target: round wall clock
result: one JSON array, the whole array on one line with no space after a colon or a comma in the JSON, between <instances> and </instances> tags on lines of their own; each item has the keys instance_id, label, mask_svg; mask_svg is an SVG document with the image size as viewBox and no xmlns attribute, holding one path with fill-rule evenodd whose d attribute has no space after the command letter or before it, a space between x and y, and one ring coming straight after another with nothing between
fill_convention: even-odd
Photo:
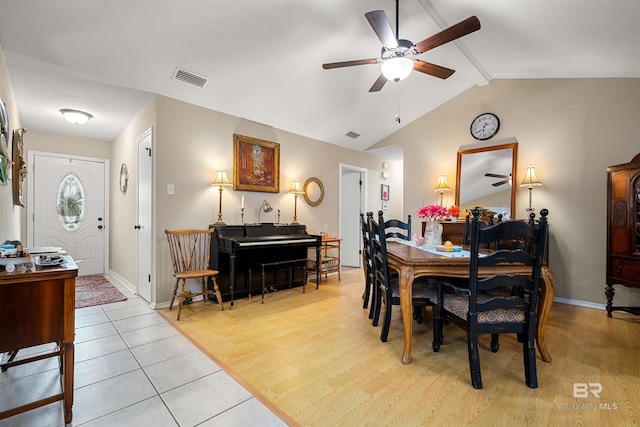
<instances>
[{"instance_id":1,"label":"round wall clock","mask_svg":"<svg viewBox=\"0 0 640 427\"><path fill-rule=\"evenodd\" d=\"M472 122L470 128L470 132L473 137L479 140L487 140L491 138L496 135L499 130L500 126L500 122L498 118L495 114L489 113L484 113L477 116Z\"/></svg>"},{"instance_id":2,"label":"round wall clock","mask_svg":"<svg viewBox=\"0 0 640 427\"><path fill-rule=\"evenodd\" d=\"M126 193L128 185L128 181L129 177L127 165L124 162L121 166L120 177L120 189L122 193Z\"/></svg>"}]
</instances>

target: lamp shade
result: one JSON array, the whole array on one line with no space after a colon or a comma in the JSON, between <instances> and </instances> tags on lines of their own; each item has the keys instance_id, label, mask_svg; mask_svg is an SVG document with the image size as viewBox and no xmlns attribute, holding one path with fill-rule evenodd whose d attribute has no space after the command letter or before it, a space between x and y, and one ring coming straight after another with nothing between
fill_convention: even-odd
<instances>
[{"instance_id":1,"label":"lamp shade","mask_svg":"<svg viewBox=\"0 0 640 427\"><path fill-rule=\"evenodd\" d=\"M445 174L441 174L439 177L437 185L434 189L434 191L441 192L445 192L450 191L450 189L447 182Z\"/></svg>"},{"instance_id":2,"label":"lamp shade","mask_svg":"<svg viewBox=\"0 0 640 427\"><path fill-rule=\"evenodd\" d=\"M231 183L228 178L226 171L222 171L221 170L217 171L216 177L213 182L212 185L218 185L222 186L223 185L227 185L231 184Z\"/></svg>"},{"instance_id":3,"label":"lamp shade","mask_svg":"<svg viewBox=\"0 0 640 427\"><path fill-rule=\"evenodd\" d=\"M536 175L534 167L530 164L527 168L526 174L524 179L520 185L522 187L528 187L530 188L534 186L540 186L542 185L540 181Z\"/></svg>"},{"instance_id":4,"label":"lamp shade","mask_svg":"<svg viewBox=\"0 0 640 427\"><path fill-rule=\"evenodd\" d=\"M304 191L300 182L301 181L296 180L294 181L293 182L291 188L289 192L290 193L296 194L300 194L304 193Z\"/></svg>"},{"instance_id":5,"label":"lamp shade","mask_svg":"<svg viewBox=\"0 0 640 427\"><path fill-rule=\"evenodd\" d=\"M271 205L265 200L264 199L260 209L263 212L267 213L272 211L273 209Z\"/></svg>"},{"instance_id":6,"label":"lamp shade","mask_svg":"<svg viewBox=\"0 0 640 427\"><path fill-rule=\"evenodd\" d=\"M389 80L393 81L398 82L408 77L413 69L413 62L411 59L404 57L392 57L384 62L381 66L381 71L384 76Z\"/></svg>"},{"instance_id":7,"label":"lamp shade","mask_svg":"<svg viewBox=\"0 0 640 427\"><path fill-rule=\"evenodd\" d=\"M60 111L67 122L80 125L85 124L93 117L91 114L82 111L70 109L61 109Z\"/></svg>"}]
</instances>

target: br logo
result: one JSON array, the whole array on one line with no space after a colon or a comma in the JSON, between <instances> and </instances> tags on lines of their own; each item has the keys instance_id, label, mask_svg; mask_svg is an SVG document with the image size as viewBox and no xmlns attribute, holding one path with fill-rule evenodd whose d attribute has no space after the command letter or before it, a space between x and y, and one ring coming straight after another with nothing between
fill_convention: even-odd
<instances>
[{"instance_id":1,"label":"br logo","mask_svg":"<svg viewBox=\"0 0 640 427\"><path fill-rule=\"evenodd\" d=\"M588 398L591 393L594 397L599 398L603 388L600 383L573 383L573 398Z\"/></svg>"}]
</instances>

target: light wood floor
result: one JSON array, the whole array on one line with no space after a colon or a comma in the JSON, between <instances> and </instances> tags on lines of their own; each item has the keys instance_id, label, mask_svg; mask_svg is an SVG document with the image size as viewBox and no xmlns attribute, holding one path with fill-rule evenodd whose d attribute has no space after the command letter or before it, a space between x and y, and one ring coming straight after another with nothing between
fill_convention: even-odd
<instances>
[{"instance_id":1,"label":"light wood floor","mask_svg":"<svg viewBox=\"0 0 640 427\"><path fill-rule=\"evenodd\" d=\"M181 322L175 322L176 309L158 311L229 372L285 413L288 422L305 426L463 426L571 425L634 426L640 425L640 318L620 312L610 320L603 311L560 304L554 304L547 328L547 344L553 358L552 364L537 358L539 389L530 389L525 385L521 346L513 336L501 336L499 353L490 352L488 336L481 344L483 390L474 390L470 383L465 332L453 325L445 325L445 341L439 353L432 352L432 314L430 308L423 324L414 326L412 360L410 365L401 364L403 337L399 306L395 308L388 343L379 341L380 327L372 327L362 306L363 276L361 269L343 268L342 281L331 275L316 292L314 283L308 283L306 295L298 288L268 294L264 306L258 298L238 300L233 310L220 311L218 304L197 302L184 308ZM574 398L574 383L601 383L600 397Z\"/></svg>"}]
</instances>

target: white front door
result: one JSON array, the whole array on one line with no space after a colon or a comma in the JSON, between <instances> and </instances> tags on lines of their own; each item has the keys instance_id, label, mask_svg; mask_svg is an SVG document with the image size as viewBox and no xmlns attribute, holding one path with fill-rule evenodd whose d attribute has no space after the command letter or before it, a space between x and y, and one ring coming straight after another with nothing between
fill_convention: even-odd
<instances>
[{"instance_id":1,"label":"white front door","mask_svg":"<svg viewBox=\"0 0 640 427\"><path fill-rule=\"evenodd\" d=\"M78 262L79 275L105 274L105 236L107 224L105 213L106 176L105 160L80 158L64 157L53 154L35 154L33 158L33 198L31 211L33 224L31 247L60 246Z\"/></svg>"},{"instance_id":2,"label":"white front door","mask_svg":"<svg viewBox=\"0 0 640 427\"><path fill-rule=\"evenodd\" d=\"M150 129L138 139L138 168L137 191L137 220L136 224L137 236L137 294L148 302L152 303L152 246L153 242L152 221L152 130Z\"/></svg>"}]
</instances>

